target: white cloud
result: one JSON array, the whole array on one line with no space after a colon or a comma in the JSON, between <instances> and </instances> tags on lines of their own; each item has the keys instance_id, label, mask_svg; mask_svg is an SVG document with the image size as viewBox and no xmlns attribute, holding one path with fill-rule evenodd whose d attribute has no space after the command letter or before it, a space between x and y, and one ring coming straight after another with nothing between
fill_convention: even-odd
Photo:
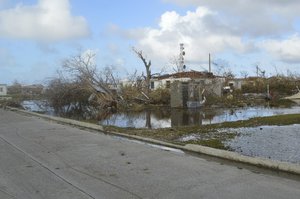
<instances>
[{"instance_id":1,"label":"white cloud","mask_svg":"<svg viewBox=\"0 0 300 199\"><path fill-rule=\"evenodd\" d=\"M286 0L282 1L266 0L263 1L259 0L191 0L164 0L164 1L186 6L191 5L198 7L199 6L203 6L208 8L214 11L216 11L222 15L222 20L226 20L228 24L227 28L233 32L237 34L246 34L251 37L264 36L279 36L287 31L293 30L293 25L295 18L299 16L300 4L298 0Z\"/></svg>"},{"instance_id":2,"label":"white cloud","mask_svg":"<svg viewBox=\"0 0 300 199\"><path fill-rule=\"evenodd\" d=\"M114 66L115 64L114 68L115 66L115 69L123 69L121 68L125 65L126 61L124 58L116 58L115 61Z\"/></svg>"},{"instance_id":3,"label":"white cloud","mask_svg":"<svg viewBox=\"0 0 300 199\"><path fill-rule=\"evenodd\" d=\"M296 34L284 40L274 40L270 39L265 41L260 44L262 48L263 48L268 52L270 53L278 60L290 63L299 63L300 61L300 53L299 55L300 49L300 35Z\"/></svg>"},{"instance_id":4,"label":"white cloud","mask_svg":"<svg viewBox=\"0 0 300 199\"><path fill-rule=\"evenodd\" d=\"M191 63L196 63L207 62L209 53L216 53L221 52L224 50L231 50L242 53L247 51L251 48L250 44L244 42L240 36L232 34L230 31L225 28L221 28L217 30L208 22L213 21L218 21L221 17L216 12L212 12L211 10L204 7L198 7L194 12L189 11L183 17L174 11L164 13L161 17L159 23L159 28L147 28L138 30L139 34L137 38L138 44L138 48L140 48L154 60L164 60L165 64L171 58L179 54L179 43L184 43L186 47L186 60ZM223 26L223 24L219 24L219 28ZM137 31L131 30L134 33ZM135 34L132 34L133 38Z\"/></svg>"},{"instance_id":5,"label":"white cloud","mask_svg":"<svg viewBox=\"0 0 300 199\"><path fill-rule=\"evenodd\" d=\"M92 67L93 66L96 66L97 60L97 54L99 50L97 49L86 49L85 51L81 52L81 58L85 60L84 61L87 63L90 63Z\"/></svg>"},{"instance_id":6,"label":"white cloud","mask_svg":"<svg viewBox=\"0 0 300 199\"><path fill-rule=\"evenodd\" d=\"M0 11L0 37L12 38L15 39L27 39L44 42L53 42L77 38L85 37L89 35L89 29L87 24L84 18L80 16L71 16L70 5L69 0L39 0L37 5L27 5L19 4L14 8Z\"/></svg>"},{"instance_id":7,"label":"white cloud","mask_svg":"<svg viewBox=\"0 0 300 199\"><path fill-rule=\"evenodd\" d=\"M117 32L137 41L137 47L143 50L153 61L153 67L157 63L161 66L167 64L172 57L178 55L179 51L179 43L184 43L186 50L186 60L188 66L194 65L195 66L204 65L208 59L208 53L215 55L224 55L233 60L228 61L241 63L239 59L250 61L242 64L248 65L256 61L273 62L272 58L288 63L300 63L300 56L296 54L300 49L300 35L295 35L297 32L297 24L299 24L298 10L300 9L300 4L298 0L277 1L269 0L264 1L258 0L163 0L166 2L171 2L186 6L192 5L196 7L196 11L189 11L183 15L173 11L166 12L161 15L156 28L148 27L134 29L130 30L125 33L118 29ZM290 37L286 40L281 39L285 37ZM263 51L269 53L263 55Z\"/></svg>"}]
</instances>

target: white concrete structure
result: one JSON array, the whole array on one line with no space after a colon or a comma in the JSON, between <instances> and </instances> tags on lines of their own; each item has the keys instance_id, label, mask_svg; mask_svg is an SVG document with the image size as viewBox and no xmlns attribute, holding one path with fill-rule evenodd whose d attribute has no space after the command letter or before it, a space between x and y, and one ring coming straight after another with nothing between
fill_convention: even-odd
<instances>
[{"instance_id":1,"label":"white concrete structure","mask_svg":"<svg viewBox=\"0 0 300 199\"><path fill-rule=\"evenodd\" d=\"M232 88L237 89L241 89L243 84L244 84L245 79L244 79L236 78L238 79L233 79L228 81L228 86L230 86Z\"/></svg>"},{"instance_id":2,"label":"white concrete structure","mask_svg":"<svg viewBox=\"0 0 300 199\"><path fill-rule=\"evenodd\" d=\"M222 95L222 89L225 83L225 79L224 77L220 77L213 75L213 73L206 72L190 71L188 72L180 72L172 74L156 77L151 79L151 83L150 86L152 90L155 90L159 88L170 88L170 85L176 81L182 82L186 82L195 81L201 83L205 88L210 90L217 95L220 96Z\"/></svg>"}]
</instances>

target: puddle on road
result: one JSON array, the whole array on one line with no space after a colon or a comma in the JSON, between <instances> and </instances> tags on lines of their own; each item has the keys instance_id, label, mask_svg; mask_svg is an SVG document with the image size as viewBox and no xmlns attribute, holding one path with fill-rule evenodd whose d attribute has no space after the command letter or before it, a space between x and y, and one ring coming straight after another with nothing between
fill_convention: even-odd
<instances>
[{"instance_id":1,"label":"puddle on road","mask_svg":"<svg viewBox=\"0 0 300 199\"><path fill-rule=\"evenodd\" d=\"M203 140L216 139L221 141L225 147L240 154L253 157L261 157L274 160L293 163L300 164L300 127L299 123L294 125L284 126L262 126L250 128L224 129L215 132L203 134L191 134L183 137L178 140L185 142L196 140L195 141ZM227 136L229 135L236 135L234 136Z\"/></svg>"},{"instance_id":2,"label":"puddle on road","mask_svg":"<svg viewBox=\"0 0 300 199\"><path fill-rule=\"evenodd\" d=\"M243 128L237 129L238 135L233 139L225 141L224 145L234 151L244 155L255 157L261 157L269 159L300 164L300 125L292 125L288 126L264 126L252 128Z\"/></svg>"},{"instance_id":3,"label":"puddle on road","mask_svg":"<svg viewBox=\"0 0 300 199\"><path fill-rule=\"evenodd\" d=\"M254 157L262 157L268 159L300 164L300 126L298 123L297 125L281 126L263 126L251 128L224 129L209 133L203 134L191 134L180 138L179 141L184 142L215 139L220 140L223 144L228 150L236 152L243 155Z\"/></svg>"}]
</instances>

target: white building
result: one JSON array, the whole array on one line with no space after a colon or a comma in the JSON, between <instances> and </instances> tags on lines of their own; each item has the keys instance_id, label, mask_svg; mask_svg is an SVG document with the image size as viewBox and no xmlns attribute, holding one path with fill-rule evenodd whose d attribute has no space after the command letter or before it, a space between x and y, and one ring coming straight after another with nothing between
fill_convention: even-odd
<instances>
[{"instance_id":1,"label":"white building","mask_svg":"<svg viewBox=\"0 0 300 199\"><path fill-rule=\"evenodd\" d=\"M0 96L6 96L7 94L7 85L5 84L0 84Z\"/></svg>"},{"instance_id":2,"label":"white building","mask_svg":"<svg viewBox=\"0 0 300 199\"><path fill-rule=\"evenodd\" d=\"M184 82L196 81L199 82L208 89L217 95L220 96L222 95L222 89L224 85L226 79L222 77L218 77L209 72L189 71L187 72L180 72L172 74L155 77L151 79L151 90L155 90L159 88L170 88L171 84L175 82L175 81Z\"/></svg>"}]
</instances>

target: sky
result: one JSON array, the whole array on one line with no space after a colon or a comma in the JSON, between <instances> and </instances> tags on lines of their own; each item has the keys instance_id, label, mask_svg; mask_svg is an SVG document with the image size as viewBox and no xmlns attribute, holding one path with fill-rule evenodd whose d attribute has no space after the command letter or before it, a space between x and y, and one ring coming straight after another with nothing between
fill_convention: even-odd
<instances>
[{"instance_id":1,"label":"sky","mask_svg":"<svg viewBox=\"0 0 300 199\"><path fill-rule=\"evenodd\" d=\"M160 0L91 0L87 1L77 0L0 0L0 83L11 84L15 81L25 84L45 83L57 75L56 71L62 69L62 61L76 54L91 51L96 53L96 62L99 70L107 66L112 67L118 77L123 78L131 74L136 70L141 73L144 69L143 64L132 51L132 47L142 50L147 59L151 60L153 73L161 72L168 73L174 72L175 65L171 62L179 55L179 44L184 43L186 55L185 62L188 70L196 70L201 71L208 70L208 54L210 53L214 63L224 63L237 77L246 74L253 77L256 73L257 64L269 76L279 74L300 74L300 13L300 0ZM218 66L212 65L212 71L218 73Z\"/></svg>"}]
</instances>

